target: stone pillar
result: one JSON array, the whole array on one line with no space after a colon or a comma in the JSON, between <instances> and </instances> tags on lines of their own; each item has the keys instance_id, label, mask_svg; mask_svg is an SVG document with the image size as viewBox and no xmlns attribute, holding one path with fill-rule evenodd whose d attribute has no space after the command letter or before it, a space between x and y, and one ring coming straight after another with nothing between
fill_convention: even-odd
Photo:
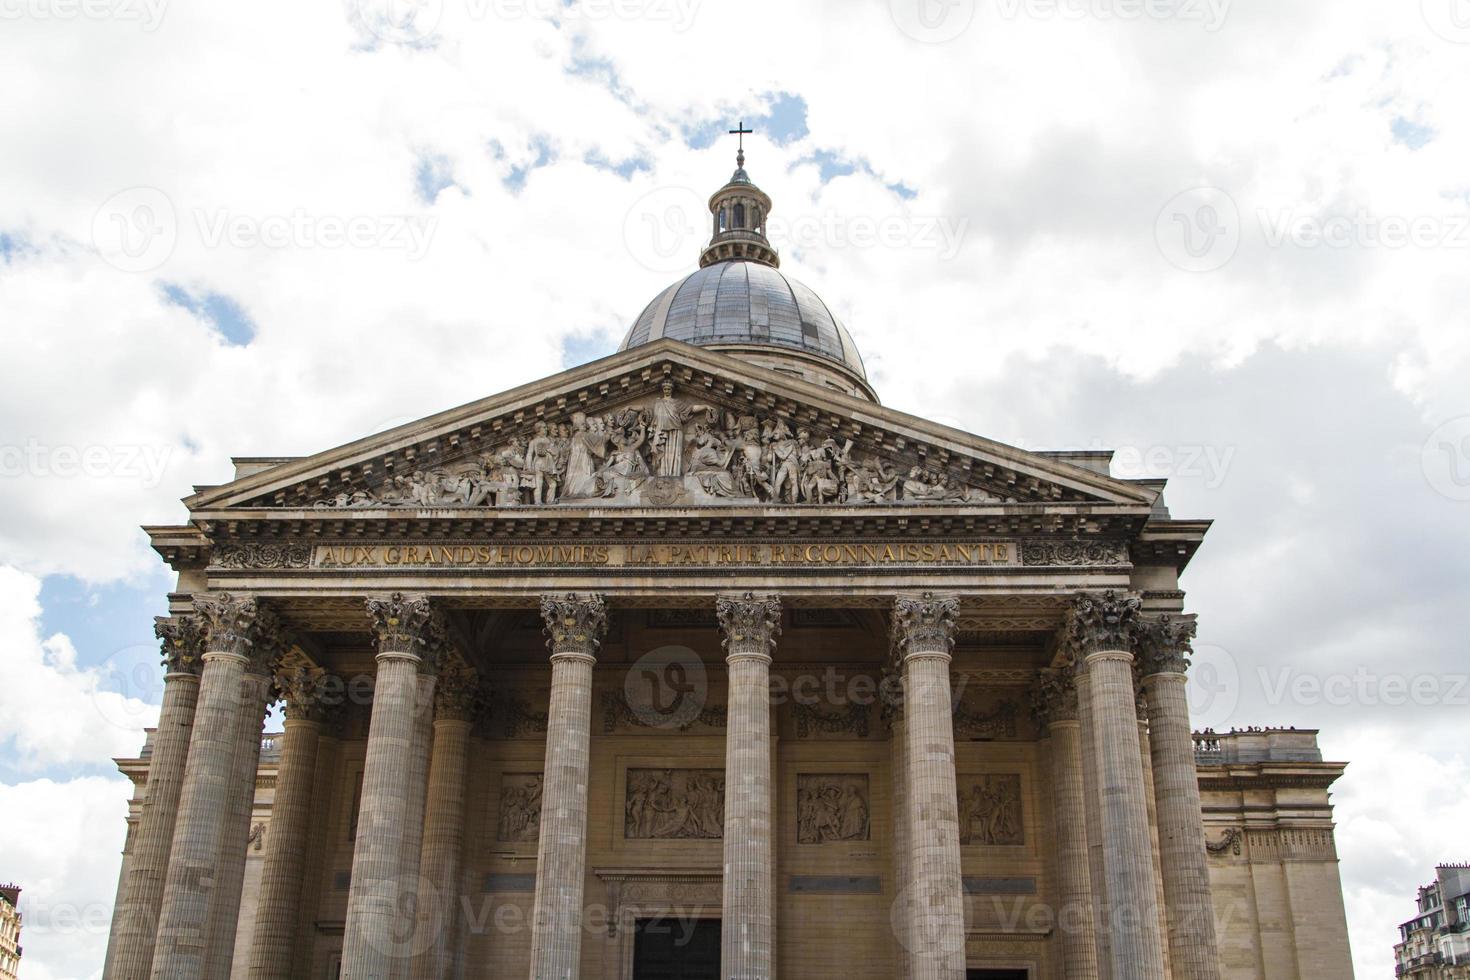
<instances>
[{"instance_id":1,"label":"stone pillar","mask_svg":"<svg viewBox=\"0 0 1470 980\"><path fill-rule=\"evenodd\" d=\"M1050 738L1052 790L1059 898L1058 928L1062 936L1064 980L1099 980L1084 785L1078 697L1074 666L1044 673L1037 699L1037 713Z\"/></svg>"},{"instance_id":2,"label":"stone pillar","mask_svg":"<svg viewBox=\"0 0 1470 980\"><path fill-rule=\"evenodd\" d=\"M281 673L276 681L286 700L284 731L275 793L265 845L264 860L249 965L249 980L288 980L291 974L307 859L307 842L311 830L313 794L317 777L318 748L325 725L322 670L301 667Z\"/></svg>"},{"instance_id":3,"label":"stone pillar","mask_svg":"<svg viewBox=\"0 0 1470 980\"><path fill-rule=\"evenodd\" d=\"M913 980L962 980L965 975L965 928L951 695L949 672L958 598L927 593L917 597L900 597L896 600L892 627L894 647L903 669L905 696L905 738L912 879L906 897L912 908L909 954Z\"/></svg>"},{"instance_id":4,"label":"stone pillar","mask_svg":"<svg viewBox=\"0 0 1470 980\"><path fill-rule=\"evenodd\" d=\"M891 733L890 764L892 771L892 793L891 816L893 829L892 868L896 900L890 914L891 924L898 942L897 975L904 980L911 976L910 956L912 903L908 900L911 881L910 855L912 847L909 805L908 768L906 764L906 727L901 699L895 699L899 703L888 703L885 707Z\"/></svg>"},{"instance_id":5,"label":"stone pillar","mask_svg":"<svg viewBox=\"0 0 1470 980\"><path fill-rule=\"evenodd\" d=\"M541 608L552 651L552 671L533 923L530 980L577 980L579 975L586 862L587 786L589 766L592 677L596 651L606 630L606 604L600 595L543 596Z\"/></svg>"},{"instance_id":6,"label":"stone pillar","mask_svg":"<svg viewBox=\"0 0 1470 980\"><path fill-rule=\"evenodd\" d=\"M1141 603L1136 596L1112 593L1079 595L1068 617L1069 638L1083 659L1088 678L1090 738L1097 760L1097 798L1092 805L1101 807L1102 858L1107 898L1105 922L1109 935L1112 976L1121 980L1165 980L1162 940L1159 931L1150 830L1133 681L1134 617Z\"/></svg>"},{"instance_id":7,"label":"stone pillar","mask_svg":"<svg viewBox=\"0 0 1470 980\"><path fill-rule=\"evenodd\" d=\"M420 663L432 655L433 616L428 597L396 594L369 598L366 605L378 639L377 665L345 927L341 976L344 980L391 980L413 953L414 929L404 929L402 901L409 886L402 878L403 845L415 792L411 785Z\"/></svg>"},{"instance_id":8,"label":"stone pillar","mask_svg":"<svg viewBox=\"0 0 1470 980\"><path fill-rule=\"evenodd\" d=\"M1090 680L1082 664L1073 662L1074 682L1078 696L1079 735L1082 765L1082 778L1089 875L1091 890L1096 962L1100 980L1112 980L1112 967L1110 935L1107 925L1107 894L1103 850L1102 817L1098 781L1098 753L1095 743L1091 709Z\"/></svg>"},{"instance_id":9,"label":"stone pillar","mask_svg":"<svg viewBox=\"0 0 1470 980\"><path fill-rule=\"evenodd\" d=\"M1194 617L1164 617L1144 622L1142 633L1144 688L1149 720L1149 735L1169 942L1174 980L1219 980L1221 971L1214 924L1214 915L1186 685L1187 658L1196 627Z\"/></svg>"},{"instance_id":10,"label":"stone pillar","mask_svg":"<svg viewBox=\"0 0 1470 980\"><path fill-rule=\"evenodd\" d=\"M231 974L238 931L248 845L252 832L254 806L265 715L275 696L271 662L256 660L249 665L241 681L241 705L234 754L230 764L230 788L227 799L225 825L220 841L218 899L211 908L210 943L205 976L227 977Z\"/></svg>"},{"instance_id":11,"label":"stone pillar","mask_svg":"<svg viewBox=\"0 0 1470 980\"><path fill-rule=\"evenodd\" d=\"M775 640L780 631L781 604L776 596L747 594L739 597L721 596L717 598L717 614L723 634L729 678L726 748L721 980L770 980L774 967L773 846L769 672Z\"/></svg>"},{"instance_id":12,"label":"stone pillar","mask_svg":"<svg viewBox=\"0 0 1470 980\"><path fill-rule=\"evenodd\" d=\"M432 753L420 877L423 890L418 907L421 933L427 944L414 960L413 980L449 980L458 936L459 883L464 839L468 743L473 717L480 702L478 676L466 666L442 670L437 684Z\"/></svg>"},{"instance_id":13,"label":"stone pillar","mask_svg":"<svg viewBox=\"0 0 1470 980\"><path fill-rule=\"evenodd\" d=\"M162 704L137 825L115 913L116 923L104 971L104 980L140 980L149 976L167 872L199 692L203 631L196 617L184 616L155 620L155 631L161 642L166 671Z\"/></svg>"},{"instance_id":14,"label":"stone pillar","mask_svg":"<svg viewBox=\"0 0 1470 980\"><path fill-rule=\"evenodd\" d=\"M214 947L215 910L224 899L226 869L221 867L222 858L233 859L236 850L243 860L249 832L235 835L230 811L238 780L235 764L242 731L261 703L254 685L247 682L247 675L265 672L276 655L276 621L254 596L196 595L193 603L206 628L200 689L164 890L156 947L150 975L155 980L191 980L219 974L206 973ZM249 776L253 794L254 773Z\"/></svg>"},{"instance_id":15,"label":"stone pillar","mask_svg":"<svg viewBox=\"0 0 1470 980\"><path fill-rule=\"evenodd\" d=\"M420 914L421 903L426 897L420 872L424 836L430 761L433 739L437 677L436 658L427 658L420 663L417 681L414 721L409 759L409 795L400 858L400 879L405 890L406 907L414 909L414 930L406 956L395 965L395 980L409 980L414 959L426 948L438 942L441 937L422 930L431 925ZM442 651L443 630L436 630L431 644Z\"/></svg>"}]
</instances>

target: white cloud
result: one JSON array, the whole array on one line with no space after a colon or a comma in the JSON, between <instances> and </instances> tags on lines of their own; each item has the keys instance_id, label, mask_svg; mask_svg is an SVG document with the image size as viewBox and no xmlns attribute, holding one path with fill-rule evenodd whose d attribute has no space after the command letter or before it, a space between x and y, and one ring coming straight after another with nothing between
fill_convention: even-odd
<instances>
[{"instance_id":1,"label":"white cloud","mask_svg":"<svg viewBox=\"0 0 1470 980\"><path fill-rule=\"evenodd\" d=\"M39 579L0 565L0 647L5 653L0 685L0 745L8 766L23 772L55 767L109 768L111 757L135 755L142 747L145 728L156 723L162 681L157 645L118 649L96 666L80 668L72 642L64 633L42 638L40 632Z\"/></svg>"}]
</instances>

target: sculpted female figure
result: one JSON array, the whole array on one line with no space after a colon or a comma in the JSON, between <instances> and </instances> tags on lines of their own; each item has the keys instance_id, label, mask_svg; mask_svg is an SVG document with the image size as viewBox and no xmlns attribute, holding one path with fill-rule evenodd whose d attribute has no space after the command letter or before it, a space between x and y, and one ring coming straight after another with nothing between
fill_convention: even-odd
<instances>
[{"instance_id":1,"label":"sculpted female figure","mask_svg":"<svg viewBox=\"0 0 1470 980\"><path fill-rule=\"evenodd\" d=\"M607 458L607 464L599 473L599 481L602 485L602 497L613 497L636 488L649 474L649 470L640 450L647 439L647 425L640 416L633 431L615 430L611 436L613 447Z\"/></svg>"},{"instance_id":2,"label":"sculpted female figure","mask_svg":"<svg viewBox=\"0 0 1470 980\"><path fill-rule=\"evenodd\" d=\"M597 491L596 475L599 468L598 462L607 455L607 436L590 426L586 414L578 412L573 415L573 430L569 441L568 458L563 495L572 498L596 496Z\"/></svg>"}]
</instances>

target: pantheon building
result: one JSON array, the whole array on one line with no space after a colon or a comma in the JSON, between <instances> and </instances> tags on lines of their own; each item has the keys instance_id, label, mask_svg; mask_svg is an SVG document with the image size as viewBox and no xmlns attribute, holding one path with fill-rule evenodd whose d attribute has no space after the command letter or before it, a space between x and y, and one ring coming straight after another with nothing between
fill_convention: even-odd
<instances>
[{"instance_id":1,"label":"pantheon building","mask_svg":"<svg viewBox=\"0 0 1470 980\"><path fill-rule=\"evenodd\" d=\"M772 203L744 171L710 197L712 235L693 272L649 301L614 356L307 458L237 458L234 481L189 496L187 524L146 529L178 580L158 629L166 674L161 718L138 758L118 760L136 786L105 975L110 980L579 980L805 980L855 977L924 980L1343 980L1352 976L1328 789L1345 767L1322 759L1310 730L1193 734L1185 688L1196 625L1179 584L1210 523L1170 515L1163 481L1111 478L1108 452L1031 453L881 406L851 337L820 297L784 272L765 231ZM284 714L283 731L263 731L272 704Z\"/></svg>"}]
</instances>

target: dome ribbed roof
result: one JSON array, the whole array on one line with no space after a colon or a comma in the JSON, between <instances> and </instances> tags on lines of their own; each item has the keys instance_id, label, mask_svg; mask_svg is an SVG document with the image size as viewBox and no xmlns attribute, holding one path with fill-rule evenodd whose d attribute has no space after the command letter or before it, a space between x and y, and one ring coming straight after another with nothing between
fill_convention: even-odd
<instances>
[{"instance_id":1,"label":"dome ribbed roof","mask_svg":"<svg viewBox=\"0 0 1470 980\"><path fill-rule=\"evenodd\" d=\"M841 364L865 381L866 376L861 357L846 329L813 290L764 263L730 259L704 267L660 293L640 315L620 347L621 351L665 337L700 346L753 344L806 352Z\"/></svg>"}]
</instances>

